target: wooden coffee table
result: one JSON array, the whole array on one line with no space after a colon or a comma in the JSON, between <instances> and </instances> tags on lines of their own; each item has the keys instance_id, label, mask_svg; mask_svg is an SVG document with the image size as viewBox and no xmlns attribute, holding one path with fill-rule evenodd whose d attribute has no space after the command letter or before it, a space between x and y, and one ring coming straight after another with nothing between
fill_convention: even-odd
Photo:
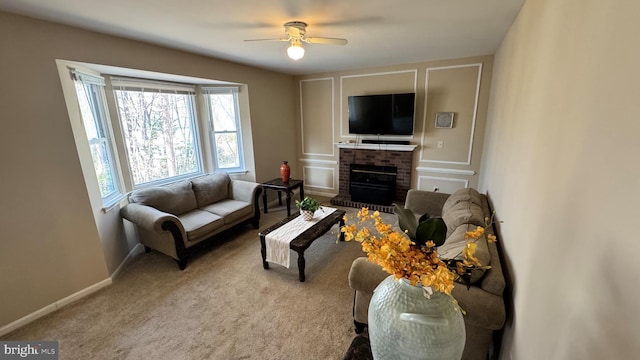
<instances>
[{"instance_id":1,"label":"wooden coffee table","mask_svg":"<svg viewBox=\"0 0 640 360\"><path fill-rule=\"evenodd\" d=\"M339 223L340 227L344 226L344 219L345 211L337 209L333 212L294 238L290 243L290 249L296 251L298 255L299 281L305 282L305 268L306 262L304 256L304 251L318 238L332 228L334 224ZM265 239L266 235L278 228L298 217L300 214L293 214L259 233L261 245L261 252L264 269L269 269L269 264L266 260L266 244ZM340 241L344 241L344 233L340 232Z\"/></svg>"}]
</instances>

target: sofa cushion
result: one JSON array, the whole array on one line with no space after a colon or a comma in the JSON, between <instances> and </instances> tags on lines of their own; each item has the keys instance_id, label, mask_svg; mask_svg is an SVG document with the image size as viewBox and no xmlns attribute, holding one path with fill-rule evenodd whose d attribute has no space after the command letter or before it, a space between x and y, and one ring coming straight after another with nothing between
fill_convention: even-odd
<instances>
[{"instance_id":1,"label":"sofa cushion","mask_svg":"<svg viewBox=\"0 0 640 360\"><path fill-rule=\"evenodd\" d=\"M437 248L437 251L440 258L445 259L463 259L463 255L462 252L466 245L465 233L476 229L478 225L464 224L456 228L450 236L446 239L444 244ZM477 245L475 255L483 266L489 265L491 262L491 256L485 236L481 236L476 242ZM477 269L472 271L471 279L471 283L474 283L481 279L485 271L484 269Z\"/></svg>"},{"instance_id":2,"label":"sofa cushion","mask_svg":"<svg viewBox=\"0 0 640 360\"><path fill-rule=\"evenodd\" d=\"M229 224L234 222L244 217L251 216L254 212L252 204L246 202L234 200L226 199L228 200L222 200L204 207L200 209L217 215L223 217L225 224Z\"/></svg>"},{"instance_id":3,"label":"sofa cushion","mask_svg":"<svg viewBox=\"0 0 640 360\"><path fill-rule=\"evenodd\" d=\"M197 209L196 209L178 216L184 227L188 240L192 242L202 240L210 236L216 229L221 227L224 225L224 221L221 216Z\"/></svg>"},{"instance_id":4,"label":"sofa cushion","mask_svg":"<svg viewBox=\"0 0 640 360\"><path fill-rule=\"evenodd\" d=\"M470 201L460 201L449 208L447 212L443 212L442 217L447 226L447 238L460 226L464 224L470 224L480 226L484 226L485 224L484 213L482 207Z\"/></svg>"},{"instance_id":5,"label":"sofa cushion","mask_svg":"<svg viewBox=\"0 0 640 360\"><path fill-rule=\"evenodd\" d=\"M221 200L228 198L230 178L228 174L224 173L218 173L203 176L192 179L193 188L198 205L198 207L203 207Z\"/></svg>"},{"instance_id":6,"label":"sofa cushion","mask_svg":"<svg viewBox=\"0 0 640 360\"><path fill-rule=\"evenodd\" d=\"M181 181L171 184L151 187L134 191L130 197L131 201L141 204L153 207L161 211L176 215L182 214L197 208L197 203L190 181Z\"/></svg>"},{"instance_id":7,"label":"sofa cushion","mask_svg":"<svg viewBox=\"0 0 640 360\"><path fill-rule=\"evenodd\" d=\"M470 202L479 206L482 207L482 197L480 193L476 190L472 188L464 188L458 190L451 195L447 199L443 205L442 210L443 215L447 212L451 210L452 207L461 202Z\"/></svg>"}]
</instances>

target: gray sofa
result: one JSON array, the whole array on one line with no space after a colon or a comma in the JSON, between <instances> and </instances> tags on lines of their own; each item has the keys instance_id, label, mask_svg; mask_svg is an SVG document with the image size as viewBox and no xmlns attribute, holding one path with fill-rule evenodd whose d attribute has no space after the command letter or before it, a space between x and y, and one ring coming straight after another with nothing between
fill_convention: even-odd
<instances>
[{"instance_id":1,"label":"gray sofa","mask_svg":"<svg viewBox=\"0 0 640 360\"><path fill-rule=\"evenodd\" d=\"M497 243L478 242L476 255L483 264L488 264L492 267L485 271L480 271L472 275L472 286L468 289L464 284L455 283L452 295L466 312L464 316L466 335L466 341L463 356L465 360L481 359L486 360L492 349L493 332L503 327L506 315L503 294L505 283L498 251ZM475 229L477 225L484 225L484 218L491 215L486 196L473 189L462 189L452 195L411 189L407 194L405 206L418 216L427 213L433 217L441 216L447 225L447 238L445 243L437 249L441 258L452 258L459 253L460 246L465 243L464 235L466 231ZM377 285L389 275L377 265L370 262L364 256L353 261L349 276L349 285L356 291L353 307L353 315L357 333L362 332L367 323L369 302ZM486 234L494 234L493 228L489 227Z\"/></svg>"},{"instance_id":2,"label":"gray sofa","mask_svg":"<svg viewBox=\"0 0 640 360\"><path fill-rule=\"evenodd\" d=\"M259 225L260 213L258 199L263 187L257 183L231 179L227 173L220 173L201 176L167 185L145 188L132 192L129 197L129 203L120 210L121 216L135 225L139 240L148 252L153 249L172 257L176 260L181 270L185 268L189 257L195 250L216 238L228 229L250 223L257 229Z\"/></svg>"}]
</instances>

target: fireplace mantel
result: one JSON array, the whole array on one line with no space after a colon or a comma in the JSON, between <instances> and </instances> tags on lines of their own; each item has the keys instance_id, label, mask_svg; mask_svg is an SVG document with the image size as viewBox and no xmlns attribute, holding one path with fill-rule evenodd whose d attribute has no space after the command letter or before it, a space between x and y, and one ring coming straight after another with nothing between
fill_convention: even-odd
<instances>
[{"instance_id":1,"label":"fireplace mantel","mask_svg":"<svg viewBox=\"0 0 640 360\"><path fill-rule=\"evenodd\" d=\"M417 145L408 145L386 144L372 144L352 143L340 142L334 144L341 149L350 149L369 150L392 151L407 151L411 152L416 149Z\"/></svg>"}]
</instances>

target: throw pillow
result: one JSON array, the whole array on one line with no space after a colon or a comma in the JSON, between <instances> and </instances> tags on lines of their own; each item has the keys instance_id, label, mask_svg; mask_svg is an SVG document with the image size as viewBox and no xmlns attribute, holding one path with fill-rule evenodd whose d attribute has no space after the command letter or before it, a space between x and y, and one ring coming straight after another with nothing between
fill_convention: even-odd
<instances>
[{"instance_id":1,"label":"throw pillow","mask_svg":"<svg viewBox=\"0 0 640 360\"><path fill-rule=\"evenodd\" d=\"M470 202L479 206L482 207L482 197L480 193L476 190L472 188L465 188L458 190L448 197L444 204L442 208L442 214L448 212L452 207L461 202Z\"/></svg>"},{"instance_id":2,"label":"throw pillow","mask_svg":"<svg viewBox=\"0 0 640 360\"><path fill-rule=\"evenodd\" d=\"M442 217L447 226L447 238L460 226L464 224L470 224L480 226L484 226L485 223L483 210L481 206L469 201L459 201L448 209L446 212L443 212Z\"/></svg>"},{"instance_id":3,"label":"throw pillow","mask_svg":"<svg viewBox=\"0 0 640 360\"><path fill-rule=\"evenodd\" d=\"M229 175L225 173L219 173L217 174L211 174L192 179L193 188L198 205L199 208L227 198L229 197L228 195L230 179Z\"/></svg>"},{"instance_id":4,"label":"throw pillow","mask_svg":"<svg viewBox=\"0 0 640 360\"><path fill-rule=\"evenodd\" d=\"M196 199L192 189L191 181L181 181L176 183L161 186L157 186L134 191L131 195L131 200L136 203L150 206L162 211L175 215L179 215L195 209L197 205Z\"/></svg>"}]
</instances>

